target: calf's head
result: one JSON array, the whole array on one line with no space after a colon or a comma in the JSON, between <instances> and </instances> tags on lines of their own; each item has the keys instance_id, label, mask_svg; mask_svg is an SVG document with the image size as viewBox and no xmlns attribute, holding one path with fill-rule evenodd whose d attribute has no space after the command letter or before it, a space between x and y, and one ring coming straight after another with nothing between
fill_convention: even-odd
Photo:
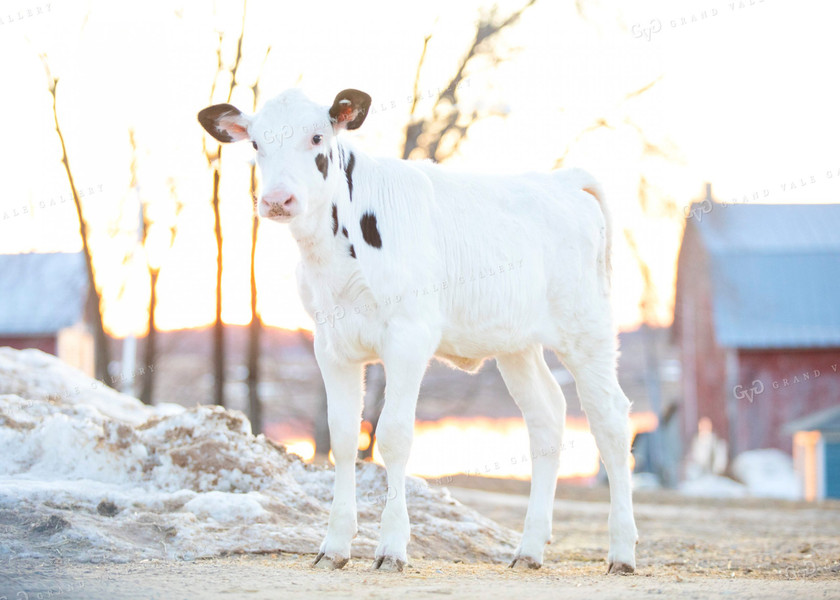
<instances>
[{"instance_id":1,"label":"calf's head","mask_svg":"<svg viewBox=\"0 0 840 600\"><path fill-rule=\"evenodd\" d=\"M357 129L366 118L371 101L369 94L353 89L346 89L336 96L332 106L322 106L309 100L299 90L289 90L270 100L256 115L246 115L231 104L219 104L208 107L198 113L198 120L211 136L223 143L249 140L255 148L261 176L261 195L258 205L258 216L286 223L327 203L339 178L330 176L331 170L338 171L333 162L337 157L336 135L343 129Z\"/></svg>"}]
</instances>

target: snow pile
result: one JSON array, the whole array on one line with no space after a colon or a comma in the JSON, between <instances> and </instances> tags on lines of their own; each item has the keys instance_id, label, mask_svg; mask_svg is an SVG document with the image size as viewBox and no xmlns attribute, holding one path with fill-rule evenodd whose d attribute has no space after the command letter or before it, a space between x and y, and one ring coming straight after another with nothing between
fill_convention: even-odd
<instances>
[{"instance_id":1,"label":"snow pile","mask_svg":"<svg viewBox=\"0 0 840 600\"><path fill-rule=\"evenodd\" d=\"M743 452L736 457L731 466L731 471L735 479L723 476L727 466L727 444L714 433L710 419L703 417L698 426L698 431L687 454L686 479L678 488L685 495L722 498L751 497L775 498L795 500L802 497L801 487L795 473L791 457L779 450L769 449Z\"/></svg>"},{"instance_id":2,"label":"snow pile","mask_svg":"<svg viewBox=\"0 0 840 600\"><path fill-rule=\"evenodd\" d=\"M727 477L723 476L707 473L694 478L684 481L679 484L679 491L687 496L713 498L739 498L748 496L748 490L746 486Z\"/></svg>"},{"instance_id":3,"label":"snow pile","mask_svg":"<svg viewBox=\"0 0 840 600\"><path fill-rule=\"evenodd\" d=\"M802 489L794 470L792 458L782 451L775 449L763 449L743 452L736 457L732 464L732 474L737 480L709 473L700 474L681 483L679 489L682 493L692 496L724 498L752 497L797 500L802 499Z\"/></svg>"},{"instance_id":4,"label":"snow pile","mask_svg":"<svg viewBox=\"0 0 840 600\"><path fill-rule=\"evenodd\" d=\"M743 452L736 457L732 465L733 474L747 486L750 495L757 497L797 500L802 498L802 491L793 466L792 457L778 449L762 449Z\"/></svg>"},{"instance_id":5,"label":"snow pile","mask_svg":"<svg viewBox=\"0 0 840 600\"><path fill-rule=\"evenodd\" d=\"M39 400L54 401L63 405L83 404L92 407L106 416L135 425L143 423L151 414L167 414L184 410L180 405L166 404L156 406L153 413L150 408L130 397L118 392L99 381L90 378L81 372L64 364L53 356L36 350L19 351L8 347L0 347L0 395L13 394L32 401Z\"/></svg>"},{"instance_id":6,"label":"snow pile","mask_svg":"<svg viewBox=\"0 0 840 600\"><path fill-rule=\"evenodd\" d=\"M78 561L124 561L145 558L199 558L227 553L280 551L315 553L325 533L332 493L333 470L308 465L261 435L254 438L244 414L209 405L186 409L178 406L150 407L101 385L40 351L0 349L0 557L60 555ZM413 526L409 555L417 557L502 561L511 558L515 534L452 499L446 490L431 489L422 480L408 481L408 507ZM354 556L372 558L378 536L378 523L386 495L385 469L371 463L357 463L359 534L353 544Z\"/></svg>"}]
</instances>

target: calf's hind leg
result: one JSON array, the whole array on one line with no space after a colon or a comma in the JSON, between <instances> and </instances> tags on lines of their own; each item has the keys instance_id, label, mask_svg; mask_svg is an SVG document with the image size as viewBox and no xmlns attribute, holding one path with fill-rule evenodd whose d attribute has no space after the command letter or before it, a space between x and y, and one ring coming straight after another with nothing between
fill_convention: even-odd
<instances>
[{"instance_id":1,"label":"calf's hind leg","mask_svg":"<svg viewBox=\"0 0 840 600\"><path fill-rule=\"evenodd\" d=\"M614 339L610 338L594 345L594 351L585 356L570 357L560 356L574 377L583 410L586 414L609 479L610 497L609 529L610 543L608 558L608 573L621 574L635 572L635 546L637 539L637 531L633 515L631 474L629 461L630 451L629 401L618 383L615 364L616 352Z\"/></svg>"},{"instance_id":2,"label":"calf's hind leg","mask_svg":"<svg viewBox=\"0 0 840 600\"><path fill-rule=\"evenodd\" d=\"M536 569L542 565L544 548L551 538L553 510L560 451L565 422L566 402L561 390L545 362L542 352L542 346L534 346L520 353L498 356L497 365L509 391L522 412L529 432L532 467L531 489L522 540L510 566L525 566Z\"/></svg>"}]
</instances>

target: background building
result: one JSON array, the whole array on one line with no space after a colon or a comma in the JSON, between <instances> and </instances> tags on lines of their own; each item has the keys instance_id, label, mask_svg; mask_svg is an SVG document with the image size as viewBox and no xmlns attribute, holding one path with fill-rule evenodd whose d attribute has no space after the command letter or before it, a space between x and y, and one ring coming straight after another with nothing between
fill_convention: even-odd
<instances>
[{"instance_id":1,"label":"background building","mask_svg":"<svg viewBox=\"0 0 840 600\"><path fill-rule=\"evenodd\" d=\"M728 441L730 457L751 449L774 448L792 452L792 438L783 428L787 422L840 403L840 205L761 205L716 203L708 192L705 200L691 206L678 261L674 327L676 339L681 351L683 390L682 430L685 440L693 437L703 416L709 418L716 433Z\"/></svg>"},{"instance_id":2,"label":"background building","mask_svg":"<svg viewBox=\"0 0 840 600\"><path fill-rule=\"evenodd\" d=\"M84 257L81 253L28 253L24 254L0 254L0 346L8 346L19 349L36 348L54 355L89 374L93 374L93 342L85 324L84 313L89 287Z\"/></svg>"}]
</instances>

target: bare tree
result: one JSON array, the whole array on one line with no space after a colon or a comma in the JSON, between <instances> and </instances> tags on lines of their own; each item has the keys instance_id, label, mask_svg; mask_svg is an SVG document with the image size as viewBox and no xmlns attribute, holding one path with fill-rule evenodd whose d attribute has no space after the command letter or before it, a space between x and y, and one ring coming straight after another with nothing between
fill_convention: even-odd
<instances>
[{"instance_id":1,"label":"bare tree","mask_svg":"<svg viewBox=\"0 0 840 600\"><path fill-rule=\"evenodd\" d=\"M465 54L457 64L453 75L444 89L439 92L426 116L417 116L421 75L431 35L425 37L415 76L414 91L403 148L403 158L431 158L441 163L452 156L466 137L471 126L483 118L505 114L495 110L474 108L466 114L458 99L459 89L465 84L470 65L479 57L483 57L496 64L504 60L496 45L499 35L517 23L524 12L535 4L536 0L528 0L520 9L503 18L499 18L495 7L480 16L476 24L474 36Z\"/></svg>"},{"instance_id":2,"label":"bare tree","mask_svg":"<svg viewBox=\"0 0 840 600\"><path fill-rule=\"evenodd\" d=\"M325 456L328 454L331 444L328 423L328 410L326 389L322 377L316 377L315 385L316 387L316 400L318 407L315 413L315 420L313 425L315 446L316 455ZM314 337L304 330L299 330L299 336L301 344L307 349L308 353L314 357Z\"/></svg>"},{"instance_id":3,"label":"bare tree","mask_svg":"<svg viewBox=\"0 0 840 600\"><path fill-rule=\"evenodd\" d=\"M60 124L57 112L57 89L60 78L52 76L46 56L42 53L40 57L46 72L48 84L48 90L52 98L52 109L56 132L59 139L62 152L62 162L73 198L79 225L79 229L86 265L90 289L87 301L87 313L93 330L94 344L94 374L97 379L109 385L108 368L110 362L109 339L104 329L103 316L103 305L101 289L97 284L89 240L88 224L85 219L82 203L76 187L67 152L64 136Z\"/></svg>"},{"instance_id":4,"label":"bare tree","mask_svg":"<svg viewBox=\"0 0 840 600\"><path fill-rule=\"evenodd\" d=\"M150 291L147 334L144 346L144 361L140 370L141 384L139 399L146 404L153 404L155 376L158 370L156 366L158 361L156 312L157 308L157 284L162 265L164 254L173 246L177 232L176 224L178 216L182 207L175 196L174 184L170 181L170 197L174 200L175 212L175 218L168 228L168 238L166 247L154 247L161 242L150 241L148 234L152 227L163 227L154 223L149 216L149 205L146 201L141 205L143 218L143 236L142 243L145 250L146 260L150 281Z\"/></svg>"},{"instance_id":5,"label":"bare tree","mask_svg":"<svg viewBox=\"0 0 840 600\"><path fill-rule=\"evenodd\" d=\"M250 288L251 292L250 303L251 319L249 325L247 360L247 376L249 416L254 434L262 432L262 407L258 392L259 378L260 344L262 322L257 306L257 290L255 264L256 251L259 227L259 216L255 213L252 218L250 264ZM252 197L256 195L256 183L255 164L251 164L250 185Z\"/></svg>"},{"instance_id":6,"label":"bare tree","mask_svg":"<svg viewBox=\"0 0 840 600\"><path fill-rule=\"evenodd\" d=\"M150 292L148 314L148 328L144 348L143 372L139 398L144 404L152 404L156 355L156 343L157 329L155 320L157 305L157 283L160 269L160 265L155 261L149 260L147 264L150 281ZM142 206L143 222L143 246L146 247L150 224L148 206L145 202Z\"/></svg>"},{"instance_id":7,"label":"bare tree","mask_svg":"<svg viewBox=\"0 0 840 600\"><path fill-rule=\"evenodd\" d=\"M218 143L214 154L206 147L206 135L203 139L205 159L213 170L213 178L212 207L214 215L214 230L217 252L215 313L213 331L213 364L214 386L214 403L221 406L225 404L224 388L225 382L225 345L224 324L222 320L222 283L223 261L223 240L220 213L220 200L219 187L221 171L222 146ZM222 54L223 33L219 32L219 40L217 50L217 67L210 93L210 103L213 104L218 80L222 73L227 71L230 77L226 101L230 102L233 91L237 84L236 77L242 56L242 43L244 38L247 9L247 0L243 2L242 24L240 34L237 41L235 59L232 67L225 67Z\"/></svg>"},{"instance_id":8,"label":"bare tree","mask_svg":"<svg viewBox=\"0 0 840 600\"><path fill-rule=\"evenodd\" d=\"M250 288L251 292L250 301L251 318L249 328L247 358L247 376L249 415L253 433L258 434L262 431L263 425L262 406L258 391L259 381L260 344L262 322L257 306L257 288L255 263L259 226L259 216L255 210L252 217L251 236L250 271ZM266 52L260 72L251 88L253 99L253 111L256 112L259 96L259 84L262 72L271 50L270 45ZM250 193L252 198L256 204L256 163L252 162L250 173Z\"/></svg>"}]
</instances>

